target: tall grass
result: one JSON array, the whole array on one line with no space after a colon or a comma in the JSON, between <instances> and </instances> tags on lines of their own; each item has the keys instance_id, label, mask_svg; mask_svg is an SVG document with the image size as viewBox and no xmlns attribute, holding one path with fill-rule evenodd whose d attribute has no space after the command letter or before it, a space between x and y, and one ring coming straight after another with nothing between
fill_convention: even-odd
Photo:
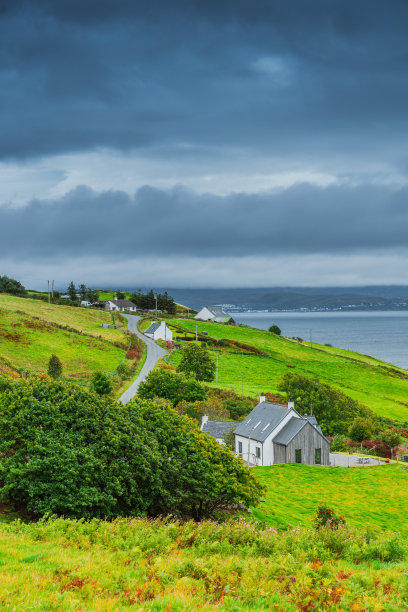
<instances>
[{"instance_id":1,"label":"tall grass","mask_svg":"<svg viewBox=\"0 0 408 612\"><path fill-rule=\"evenodd\" d=\"M337 610L372 611L405 609L405 599L408 594L406 550L406 541L396 534L382 534L374 538L361 531L350 531L346 528L331 530L292 529L282 532L269 528L260 528L242 521L220 524L210 522L181 524L167 520L123 519L108 523L96 520L89 522L58 519L29 525L18 522L0 526L0 561L1 565L0 598L3 606L17 610L124 610L130 608L152 610L305 610Z\"/></svg>"}]
</instances>

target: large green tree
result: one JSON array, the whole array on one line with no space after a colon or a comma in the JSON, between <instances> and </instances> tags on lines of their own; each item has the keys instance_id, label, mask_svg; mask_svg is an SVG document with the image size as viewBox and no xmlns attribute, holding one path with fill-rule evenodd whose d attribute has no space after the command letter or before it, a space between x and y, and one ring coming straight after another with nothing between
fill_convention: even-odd
<instances>
[{"instance_id":1,"label":"large green tree","mask_svg":"<svg viewBox=\"0 0 408 612\"><path fill-rule=\"evenodd\" d=\"M373 423L377 418L367 407L363 406L337 389L317 379L289 372L281 378L278 387L279 391L284 392L288 400L295 402L295 408L302 414L309 414L312 409L325 435L346 434L356 417L372 418Z\"/></svg>"},{"instance_id":2,"label":"large green tree","mask_svg":"<svg viewBox=\"0 0 408 612\"><path fill-rule=\"evenodd\" d=\"M139 515L171 515L201 519L237 502L256 503L262 493L259 483L239 459L209 436L199 431L190 419L180 416L165 402L137 399L121 407L116 402L74 386L41 378L13 381L0 377L0 496L37 516L48 513L73 517L108 517Z\"/></svg>"},{"instance_id":3,"label":"large green tree","mask_svg":"<svg viewBox=\"0 0 408 612\"><path fill-rule=\"evenodd\" d=\"M26 296L27 292L24 286L18 281L10 278L6 276L0 276L0 293L6 293L22 297Z\"/></svg>"},{"instance_id":4,"label":"large green tree","mask_svg":"<svg viewBox=\"0 0 408 612\"><path fill-rule=\"evenodd\" d=\"M182 372L188 376L191 376L200 381L212 381L215 377L216 366L215 361L205 346L201 346L195 343L188 343L181 351L181 360L177 367L177 371Z\"/></svg>"}]
</instances>

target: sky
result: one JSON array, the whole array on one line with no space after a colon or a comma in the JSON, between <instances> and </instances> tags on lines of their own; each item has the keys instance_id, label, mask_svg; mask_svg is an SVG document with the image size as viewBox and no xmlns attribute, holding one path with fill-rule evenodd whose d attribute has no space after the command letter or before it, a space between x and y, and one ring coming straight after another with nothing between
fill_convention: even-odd
<instances>
[{"instance_id":1,"label":"sky","mask_svg":"<svg viewBox=\"0 0 408 612\"><path fill-rule=\"evenodd\" d=\"M29 288L45 289L49 278L61 289L71 281L101 288L177 287L344 286L379 284L408 284L408 77L408 2L392 0L174 0L3 0L0 9L0 273L16 278Z\"/></svg>"}]
</instances>

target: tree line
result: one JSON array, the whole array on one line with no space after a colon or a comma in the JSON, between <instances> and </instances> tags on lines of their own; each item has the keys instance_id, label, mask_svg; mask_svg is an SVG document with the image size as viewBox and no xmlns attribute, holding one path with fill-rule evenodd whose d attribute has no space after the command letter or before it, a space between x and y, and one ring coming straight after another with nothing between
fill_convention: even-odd
<instances>
[{"instance_id":1,"label":"tree line","mask_svg":"<svg viewBox=\"0 0 408 612\"><path fill-rule=\"evenodd\" d=\"M141 310L152 310L156 309L167 312L169 314L176 314L177 307L173 297L169 296L167 292L155 294L152 289L148 293L143 293L139 288L137 292L131 293L129 299Z\"/></svg>"}]
</instances>

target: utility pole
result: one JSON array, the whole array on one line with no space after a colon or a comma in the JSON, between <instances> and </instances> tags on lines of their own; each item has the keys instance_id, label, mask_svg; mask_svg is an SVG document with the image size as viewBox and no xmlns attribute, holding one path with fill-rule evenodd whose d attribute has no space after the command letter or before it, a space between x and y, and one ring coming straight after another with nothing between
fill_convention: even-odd
<instances>
[{"instance_id":1,"label":"utility pole","mask_svg":"<svg viewBox=\"0 0 408 612\"><path fill-rule=\"evenodd\" d=\"M54 297L54 280L52 280L52 300Z\"/></svg>"},{"instance_id":2,"label":"utility pole","mask_svg":"<svg viewBox=\"0 0 408 612\"><path fill-rule=\"evenodd\" d=\"M47 283L48 281L48 308L50 311L50 282L48 279Z\"/></svg>"}]
</instances>

